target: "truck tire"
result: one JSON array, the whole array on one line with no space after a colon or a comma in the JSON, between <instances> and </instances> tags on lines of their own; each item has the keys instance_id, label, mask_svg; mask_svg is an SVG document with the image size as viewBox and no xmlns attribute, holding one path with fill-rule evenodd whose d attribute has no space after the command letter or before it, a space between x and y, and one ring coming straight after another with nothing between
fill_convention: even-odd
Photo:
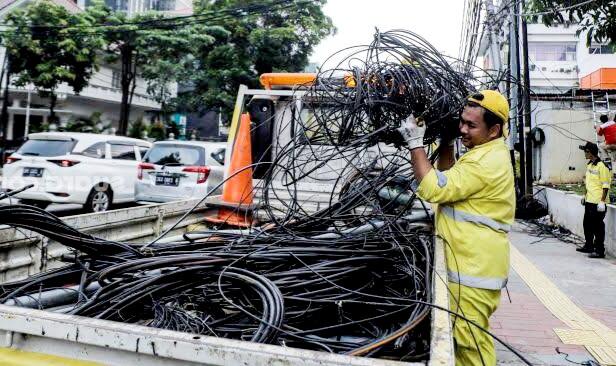
<instances>
[{"instance_id":1,"label":"truck tire","mask_svg":"<svg viewBox=\"0 0 616 366\"><path fill-rule=\"evenodd\" d=\"M112 193L111 189L109 185L105 183L99 183L92 189L85 203L84 208L87 212L102 212L107 211L111 207L112 201Z\"/></svg>"}]
</instances>

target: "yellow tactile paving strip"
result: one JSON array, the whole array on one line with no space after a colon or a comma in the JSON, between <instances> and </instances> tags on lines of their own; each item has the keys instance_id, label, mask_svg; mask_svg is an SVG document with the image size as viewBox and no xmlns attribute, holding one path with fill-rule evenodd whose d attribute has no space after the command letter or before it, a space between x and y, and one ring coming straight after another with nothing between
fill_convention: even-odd
<instances>
[{"instance_id":1,"label":"yellow tactile paving strip","mask_svg":"<svg viewBox=\"0 0 616 366\"><path fill-rule=\"evenodd\" d=\"M566 344L586 346L607 346L606 342L593 330L580 330L572 329L554 328L554 331L561 340Z\"/></svg>"},{"instance_id":2,"label":"yellow tactile paving strip","mask_svg":"<svg viewBox=\"0 0 616 366\"><path fill-rule=\"evenodd\" d=\"M553 329L565 344L572 344L585 346L586 348L601 365L616 366L616 332L587 314L574 303L542 272L517 250L516 246L511 245L511 265L516 272L523 280L543 305L557 318L571 329Z\"/></svg>"}]
</instances>

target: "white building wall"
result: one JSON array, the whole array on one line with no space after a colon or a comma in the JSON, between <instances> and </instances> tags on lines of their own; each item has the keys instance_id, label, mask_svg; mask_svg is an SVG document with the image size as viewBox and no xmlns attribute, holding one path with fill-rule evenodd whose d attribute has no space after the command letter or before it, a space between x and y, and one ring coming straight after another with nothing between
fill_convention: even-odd
<instances>
[{"instance_id":1,"label":"white building wall","mask_svg":"<svg viewBox=\"0 0 616 366\"><path fill-rule=\"evenodd\" d=\"M584 77L601 68L616 68L616 54L590 54L589 49L587 46L586 33L581 33L578 46L578 65L580 77Z\"/></svg>"},{"instance_id":2,"label":"white building wall","mask_svg":"<svg viewBox=\"0 0 616 366\"><path fill-rule=\"evenodd\" d=\"M565 92L579 85L579 80L576 60L566 61L538 61L530 58L530 66L535 65L534 70L530 71L531 88L536 92ZM568 27L561 26L553 27L548 27L542 24L529 24L527 28L528 30L528 40L529 44L535 43L554 44L576 44L579 51L579 41L576 35L577 27L572 26Z\"/></svg>"},{"instance_id":3,"label":"white building wall","mask_svg":"<svg viewBox=\"0 0 616 366\"><path fill-rule=\"evenodd\" d=\"M552 102L542 101L532 103L532 113L533 127L540 127L545 132L545 143L533 150L535 178L537 182L543 184L548 183L552 184L578 182L582 181L585 173L586 160L583 153L578 147L586 141L595 141L595 135L592 120L592 111L586 109L582 103L574 103L572 108L568 102Z\"/></svg>"}]
</instances>

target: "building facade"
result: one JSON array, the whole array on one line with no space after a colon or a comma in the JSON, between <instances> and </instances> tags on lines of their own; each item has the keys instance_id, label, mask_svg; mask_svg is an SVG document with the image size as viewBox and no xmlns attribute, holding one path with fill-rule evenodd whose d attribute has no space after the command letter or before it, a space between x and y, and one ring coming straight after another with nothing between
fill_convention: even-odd
<instances>
[{"instance_id":1,"label":"building facade","mask_svg":"<svg viewBox=\"0 0 616 366\"><path fill-rule=\"evenodd\" d=\"M542 24L527 24L528 44L528 59L531 95L531 126L537 134L543 134L543 140L533 144L533 158L534 182L555 184L579 182L583 180L586 162L583 154L577 147L585 141L601 142L601 137L596 136L595 127L601 114L607 114L613 119L616 91L583 89L579 80L601 68L616 68L616 54L605 44L592 43L588 46L585 32L578 33L579 27L575 24L570 24L548 27ZM507 57L515 50L508 46L513 43L511 17L501 18L501 22L495 27L498 31L491 35L487 34L483 37L479 55L483 58L483 65L496 71L507 69ZM486 0L502 12L503 6L499 7L490 0ZM512 139L517 141L517 129L513 130ZM512 95L512 105L516 104L515 96ZM515 108L512 108L512 117L515 117ZM511 64L512 70L516 64ZM495 61L495 54L499 59Z\"/></svg>"}]
</instances>

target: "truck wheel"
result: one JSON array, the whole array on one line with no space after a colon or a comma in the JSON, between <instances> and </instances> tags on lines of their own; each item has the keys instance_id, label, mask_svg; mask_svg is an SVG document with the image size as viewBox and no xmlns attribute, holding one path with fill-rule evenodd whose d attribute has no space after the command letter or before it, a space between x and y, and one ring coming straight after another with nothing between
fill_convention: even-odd
<instances>
[{"instance_id":1,"label":"truck wheel","mask_svg":"<svg viewBox=\"0 0 616 366\"><path fill-rule=\"evenodd\" d=\"M84 206L84 209L89 212L102 212L106 211L110 208L112 201L112 197L111 190L108 184L100 183L92 189L90 193Z\"/></svg>"}]
</instances>

